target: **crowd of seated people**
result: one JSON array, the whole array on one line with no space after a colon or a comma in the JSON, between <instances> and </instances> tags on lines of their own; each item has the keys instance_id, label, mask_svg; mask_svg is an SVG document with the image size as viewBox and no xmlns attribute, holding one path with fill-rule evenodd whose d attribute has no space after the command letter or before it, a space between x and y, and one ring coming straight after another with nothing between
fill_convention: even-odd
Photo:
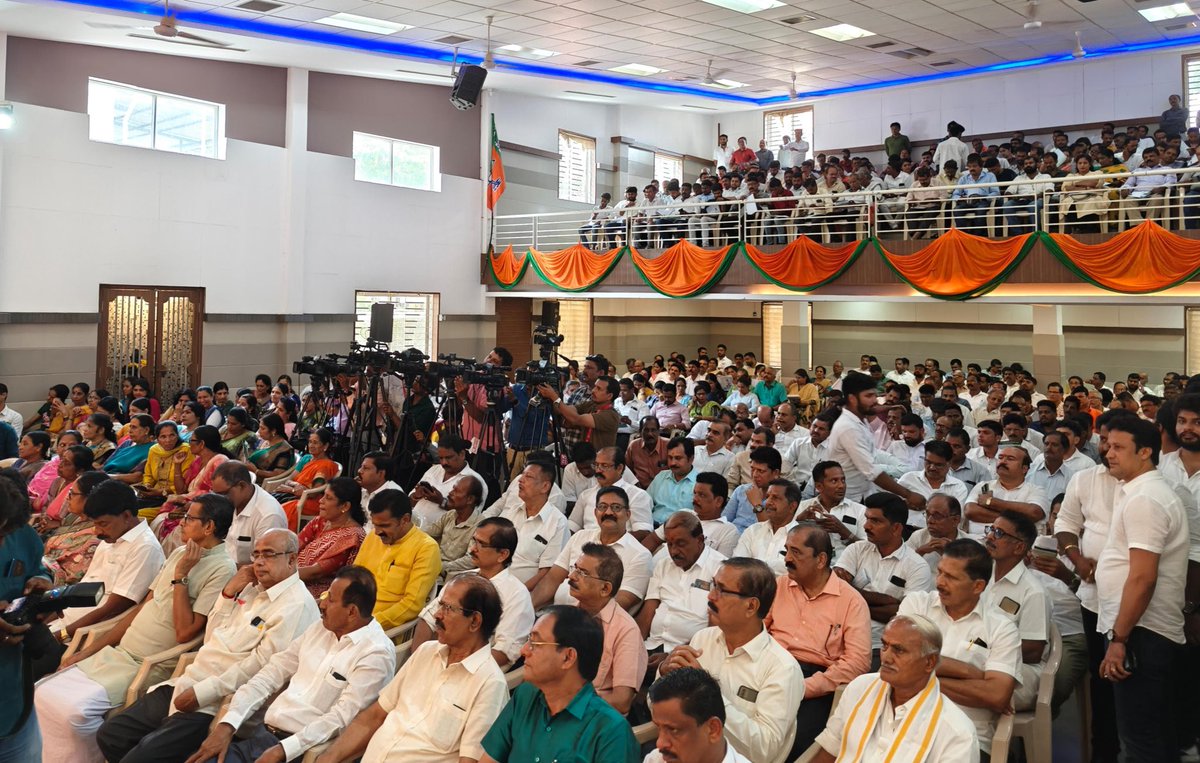
<instances>
[{"instance_id":1,"label":"crowd of seated people","mask_svg":"<svg viewBox=\"0 0 1200 763\"><path fill-rule=\"evenodd\" d=\"M718 346L615 365L591 355L558 386L511 384L502 449L507 467L497 493L466 441L435 420L425 445L432 467L416 481L399 476L392 454L372 450L349 476L330 456L337 424L285 427L292 385L265 377L233 397L224 383L180 393L158 422L142 398L81 400L20 422L19 450L0 471L0 598L5 604L68 582L103 583L97 603L0 625L0 659L10 671L0 708L0 753L50 761L413 761L767 761L866 759L890 747L916 759L967 761L989 757L1008 713L1055 713L1077 691L1088 691L1093 760L1173 760L1196 743L1200 610L1200 378L1167 373L1158 389L1139 371L1109 384L1105 373L1041 381L1020 364L895 360L887 373L869 354L789 374ZM523 419L534 399L554 407L562 427L529 430ZM1043 673L1054 683L1053 697L1038 704Z\"/></svg>"},{"instance_id":2,"label":"crowd of seated people","mask_svg":"<svg viewBox=\"0 0 1200 763\"><path fill-rule=\"evenodd\" d=\"M773 152L760 140L761 149L728 149L728 137L721 134L710 164L690 183L677 178L654 180L642 188L628 186L623 200L613 205L607 192L579 231L582 243L596 247L621 245L628 229L632 246L667 248L683 238L708 249L740 240L762 245L782 245L799 235L834 243L864 237L871 218L880 237L926 238L955 227L983 236L1016 235L1043 228L1083 234L1105 231L1151 219L1174 228L1200 229L1200 177L1188 168L1200 169L1200 129L1187 126L1176 94L1155 130L1143 123L1119 129L1112 123L1103 124L1098 135L1071 135L1055 129L1051 146L1028 140L1020 130L1000 144L965 138L965 126L951 120L945 139L923 149L904 136L900 123L891 123L882 161L843 152L811 156L800 128ZM1119 173L1134 173L1133 177L1107 177Z\"/></svg>"}]
</instances>

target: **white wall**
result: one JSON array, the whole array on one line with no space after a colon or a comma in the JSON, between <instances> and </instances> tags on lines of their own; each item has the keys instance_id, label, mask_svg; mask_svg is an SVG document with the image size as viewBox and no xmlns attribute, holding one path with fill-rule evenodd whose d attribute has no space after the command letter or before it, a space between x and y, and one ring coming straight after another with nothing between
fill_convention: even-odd
<instances>
[{"instance_id":1,"label":"white wall","mask_svg":"<svg viewBox=\"0 0 1200 763\"><path fill-rule=\"evenodd\" d=\"M966 127L967 135L1010 132L1014 130L1147 117L1167 109L1167 96L1182 91L1181 57L1188 51L1174 49L1141 54L1088 59L1024 69L832 96L811 101L797 101L797 105L811 104L814 109L814 149L822 151L882 143L891 121L899 121L909 138L926 142L944 137L946 124L953 119ZM769 108L718 116L723 133L762 137L762 111L783 108L779 104Z\"/></svg>"}]
</instances>

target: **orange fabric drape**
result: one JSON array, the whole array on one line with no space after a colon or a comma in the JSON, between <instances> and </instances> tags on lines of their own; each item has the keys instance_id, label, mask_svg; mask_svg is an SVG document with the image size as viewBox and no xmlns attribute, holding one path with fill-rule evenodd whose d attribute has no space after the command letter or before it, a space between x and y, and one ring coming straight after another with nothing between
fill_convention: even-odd
<instances>
[{"instance_id":1,"label":"orange fabric drape","mask_svg":"<svg viewBox=\"0 0 1200 763\"><path fill-rule=\"evenodd\" d=\"M730 245L717 250L704 250L686 240L682 240L651 260L643 256L637 250L630 248L629 252L637 269L647 283L658 292L671 297L687 297L702 293L723 276L736 252L737 245Z\"/></svg>"},{"instance_id":2,"label":"orange fabric drape","mask_svg":"<svg viewBox=\"0 0 1200 763\"><path fill-rule=\"evenodd\" d=\"M1188 239L1167 231L1153 221L1144 221L1136 227L1118 234L1106 242L1091 245L1080 243L1067 234L1048 234L1052 249L1066 265L1082 277L1103 288L1122 293L1148 293L1169 288L1189 279L1200 270L1200 240Z\"/></svg>"},{"instance_id":3,"label":"orange fabric drape","mask_svg":"<svg viewBox=\"0 0 1200 763\"><path fill-rule=\"evenodd\" d=\"M490 259L494 277L499 285L504 288L511 288L520 280L527 265L527 260L525 256L519 258L514 255L513 248L510 244L502 251L498 253L492 252Z\"/></svg>"},{"instance_id":4,"label":"orange fabric drape","mask_svg":"<svg viewBox=\"0 0 1200 763\"><path fill-rule=\"evenodd\" d=\"M593 252L581 244L576 244L568 248L552 252L544 253L532 248L528 254L533 266L544 280L560 289L568 291L579 291L592 288L607 276L623 250L611 250L601 253Z\"/></svg>"},{"instance_id":5,"label":"orange fabric drape","mask_svg":"<svg viewBox=\"0 0 1200 763\"><path fill-rule=\"evenodd\" d=\"M985 293L999 283L1027 252L1035 239L1033 234L1000 240L993 240L964 233L958 229L952 229L911 255L897 255L887 251L878 240L874 239L875 246L893 271L913 287L931 296L955 299L968 298Z\"/></svg>"},{"instance_id":6,"label":"orange fabric drape","mask_svg":"<svg viewBox=\"0 0 1200 763\"><path fill-rule=\"evenodd\" d=\"M774 254L769 254L750 244L745 245L746 256L762 275L779 285L792 290L809 291L835 279L843 273L857 257L865 242L856 242L833 248L824 247L804 235L791 242Z\"/></svg>"}]
</instances>

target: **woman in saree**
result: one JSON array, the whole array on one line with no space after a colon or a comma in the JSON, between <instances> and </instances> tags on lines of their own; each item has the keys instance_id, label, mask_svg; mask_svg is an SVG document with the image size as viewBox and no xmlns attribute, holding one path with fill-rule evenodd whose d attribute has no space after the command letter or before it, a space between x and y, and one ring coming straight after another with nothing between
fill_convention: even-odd
<instances>
[{"instance_id":1,"label":"woman in saree","mask_svg":"<svg viewBox=\"0 0 1200 763\"><path fill-rule=\"evenodd\" d=\"M63 452L57 462L58 476L51 485L46 495L42 512L33 516L30 523L42 534L46 535L60 526L67 515L66 508L67 498L71 487L80 475L92 469L92 451L84 445L72 445Z\"/></svg>"},{"instance_id":2,"label":"woman in saree","mask_svg":"<svg viewBox=\"0 0 1200 763\"><path fill-rule=\"evenodd\" d=\"M44 546L43 563L54 575L54 586L72 584L80 581L90 565L96 548L100 542L95 534L93 521L84 514L85 499L95 487L109 478L103 471L86 471L79 476L68 489L65 501L66 513L60 525L49 533Z\"/></svg>"},{"instance_id":3,"label":"woman in saree","mask_svg":"<svg viewBox=\"0 0 1200 763\"><path fill-rule=\"evenodd\" d=\"M193 431L187 447L187 454L180 448L173 457L177 465L187 460L187 455L191 455L191 461L185 469L176 469L172 472L173 482L172 493L167 496L158 514L151 522L150 526L160 541L164 541L179 523L190 502L201 495L211 492L213 475L218 467L229 460L228 454L223 450L218 430L213 426L201 425Z\"/></svg>"},{"instance_id":4,"label":"woman in saree","mask_svg":"<svg viewBox=\"0 0 1200 763\"><path fill-rule=\"evenodd\" d=\"M82 445L83 439L79 432L71 430L62 432L54 446L55 456L43 465L28 483L26 487L32 509L36 513L44 510L46 504L51 496L50 492L53 484L59 477L58 468L59 463L69 448L75 445Z\"/></svg>"},{"instance_id":5,"label":"woman in saree","mask_svg":"<svg viewBox=\"0 0 1200 763\"><path fill-rule=\"evenodd\" d=\"M244 408L236 407L229 411L222 433L222 448L229 454L232 459L244 461L256 442L254 431L253 422L249 414Z\"/></svg>"},{"instance_id":6,"label":"woman in saree","mask_svg":"<svg viewBox=\"0 0 1200 763\"><path fill-rule=\"evenodd\" d=\"M117 439L113 426L112 420L106 413L93 413L80 424L79 430L85 445L93 451L93 463L98 468L109 458L116 449Z\"/></svg>"},{"instance_id":7,"label":"woman in saree","mask_svg":"<svg viewBox=\"0 0 1200 763\"><path fill-rule=\"evenodd\" d=\"M247 459L246 466L260 484L267 479L281 475L291 468L295 460L294 450L287 440L284 421L278 414L271 413L263 417L258 432L260 440L258 449L251 453Z\"/></svg>"},{"instance_id":8,"label":"woman in saree","mask_svg":"<svg viewBox=\"0 0 1200 763\"><path fill-rule=\"evenodd\" d=\"M32 431L22 437L18 444L18 460L11 465L20 472L27 485L34 477L48 462L51 446L51 439L47 433L40 431Z\"/></svg>"},{"instance_id":9,"label":"woman in saree","mask_svg":"<svg viewBox=\"0 0 1200 763\"><path fill-rule=\"evenodd\" d=\"M155 425L155 444L150 448L142 480L135 488L139 497L140 515L151 521L157 514L157 509L174 490L176 472L186 472L193 459L187 444L180 439L177 425L174 421L164 420ZM180 458L175 457L182 452Z\"/></svg>"},{"instance_id":10,"label":"woman in saree","mask_svg":"<svg viewBox=\"0 0 1200 763\"><path fill-rule=\"evenodd\" d=\"M135 413L126 428L128 435L108 458L103 468L111 477L130 485L140 483L144 475L144 466L148 458L149 452L154 443L154 422L150 415L145 413Z\"/></svg>"},{"instance_id":11,"label":"woman in saree","mask_svg":"<svg viewBox=\"0 0 1200 763\"><path fill-rule=\"evenodd\" d=\"M328 452L333 440L333 432L328 429L318 429L310 432L308 439L307 452L297 463L298 472L295 476L279 486L273 494L275 498L281 501L290 528L294 530L299 526L299 497L304 491L318 487L332 480L338 471L338 464L329 457ZM315 502L311 498L305 504L313 514Z\"/></svg>"},{"instance_id":12,"label":"woman in saree","mask_svg":"<svg viewBox=\"0 0 1200 763\"><path fill-rule=\"evenodd\" d=\"M343 566L352 564L365 537L366 516L361 504L362 488L353 478L341 477L329 481L319 501L319 516L307 525L299 535L298 574L314 597L318 597L328 589L336 572Z\"/></svg>"}]
</instances>

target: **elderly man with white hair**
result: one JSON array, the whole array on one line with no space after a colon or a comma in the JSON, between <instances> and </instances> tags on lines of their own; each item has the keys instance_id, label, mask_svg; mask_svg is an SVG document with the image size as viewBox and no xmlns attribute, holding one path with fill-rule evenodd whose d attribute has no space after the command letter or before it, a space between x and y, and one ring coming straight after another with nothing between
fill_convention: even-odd
<instances>
[{"instance_id":1,"label":"elderly man with white hair","mask_svg":"<svg viewBox=\"0 0 1200 763\"><path fill-rule=\"evenodd\" d=\"M885 760L913 763L924 761L955 761L961 763L979 763L980 751L973 723L953 701L942 693L935 673L942 648L942 634L935 624L921 615L897 615L885 626L882 639L880 672L861 675L849 683L816 743L821 748L812 759L813 763L831 763L836 760Z\"/></svg>"}]
</instances>

